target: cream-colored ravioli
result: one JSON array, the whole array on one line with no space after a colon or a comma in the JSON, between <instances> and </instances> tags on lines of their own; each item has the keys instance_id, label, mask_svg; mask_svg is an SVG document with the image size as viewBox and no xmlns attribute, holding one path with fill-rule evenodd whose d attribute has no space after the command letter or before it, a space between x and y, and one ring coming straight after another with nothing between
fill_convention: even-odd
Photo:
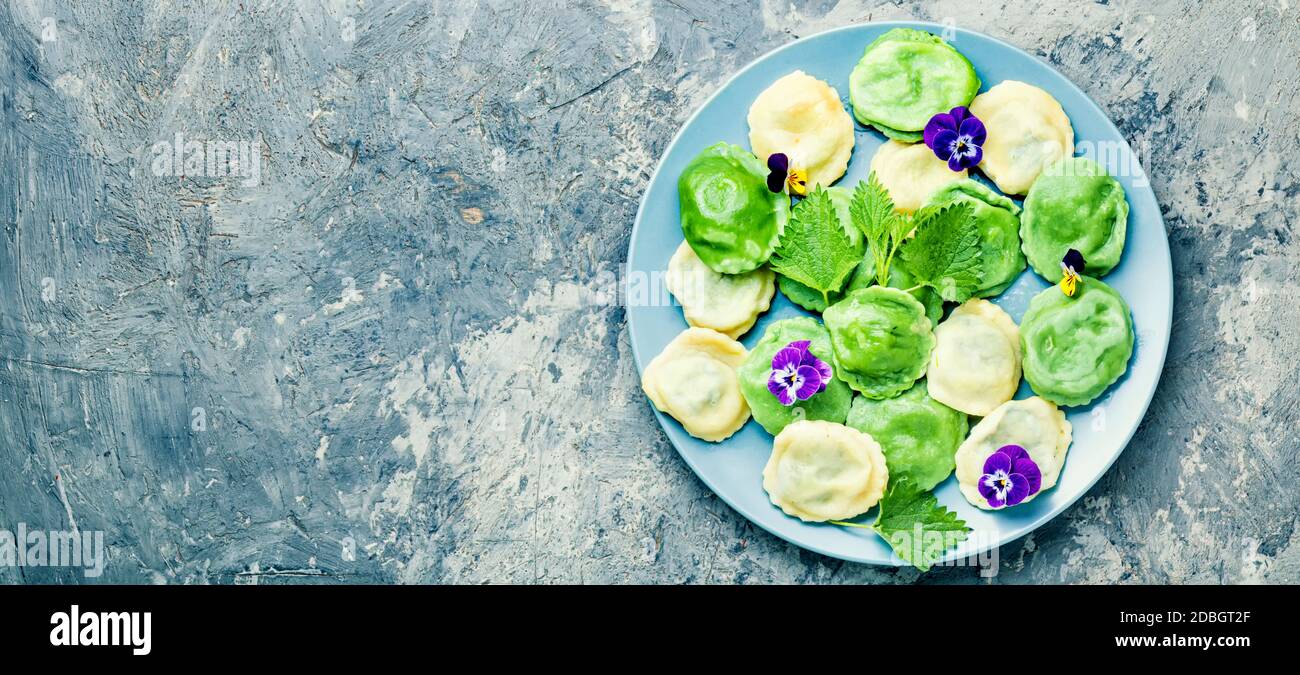
<instances>
[{"instance_id":1,"label":"cream-colored ravioli","mask_svg":"<svg viewBox=\"0 0 1300 675\"><path fill-rule=\"evenodd\" d=\"M978 483L982 476L984 464L989 456L1005 445L1018 445L1024 448L1041 471L1041 486L1039 491L1024 500L1029 501L1056 484L1072 439L1072 428L1062 412L1053 404L1037 396L1026 399L1010 401L1003 404L975 425L966 441L958 449L956 455L956 474L961 492L970 503L982 509L995 510L979 492Z\"/></svg>"},{"instance_id":2,"label":"cream-colored ravioli","mask_svg":"<svg viewBox=\"0 0 1300 675\"><path fill-rule=\"evenodd\" d=\"M811 522L846 519L865 513L880 501L888 480L888 472L881 447L870 435L844 425L825 421L802 420L789 424L776 436L772 453L763 472L763 486L772 502L787 514Z\"/></svg>"},{"instance_id":3,"label":"cream-colored ravioli","mask_svg":"<svg viewBox=\"0 0 1300 675\"><path fill-rule=\"evenodd\" d=\"M732 275L715 272L704 263L687 243L683 242L669 261L665 285L681 305L686 321L692 326L713 329L732 338L738 338L751 328L760 314L768 310L775 291L775 274L765 266L747 273Z\"/></svg>"},{"instance_id":4,"label":"cream-colored ravioli","mask_svg":"<svg viewBox=\"0 0 1300 675\"><path fill-rule=\"evenodd\" d=\"M891 140L886 142L877 151L870 162L870 170L876 173L878 180L888 191L897 211L907 213L917 211L935 191L951 183L968 178L968 171L953 172L944 161L939 159L930 148L923 144L906 144Z\"/></svg>"},{"instance_id":5,"label":"cream-colored ravioli","mask_svg":"<svg viewBox=\"0 0 1300 675\"><path fill-rule=\"evenodd\" d=\"M932 353L927 375L930 396L945 405L970 415L985 416L1014 396L1021 378L1021 347L1018 327L1009 315L995 304L983 299L972 299L955 309L935 330L936 346Z\"/></svg>"},{"instance_id":6,"label":"cream-colored ravioli","mask_svg":"<svg viewBox=\"0 0 1300 675\"><path fill-rule=\"evenodd\" d=\"M797 70L778 80L761 93L753 103L748 114L751 148L755 155L764 161L773 153L784 153L791 159L791 165L806 171L809 187L815 184L829 186L844 174L855 142L852 119L842 105L837 91L827 83Z\"/></svg>"},{"instance_id":7,"label":"cream-colored ravioli","mask_svg":"<svg viewBox=\"0 0 1300 675\"><path fill-rule=\"evenodd\" d=\"M728 438L744 425L750 414L748 406L740 392L736 369L745 359L748 351L738 342L712 329L692 327L682 332L646 367L642 375L642 387L656 408L678 420L689 434L706 441L717 442Z\"/></svg>"},{"instance_id":8,"label":"cream-colored ravioli","mask_svg":"<svg viewBox=\"0 0 1300 675\"><path fill-rule=\"evenodd\" d=\"M969 111L982 121L987 131L980 168L1004 194L1024 195L1046 166L1074 153L1074 132L1070 121L1059 102L1044 90L1022 82L1007 80L974 98Z\"/></svg>"}]
</instances>

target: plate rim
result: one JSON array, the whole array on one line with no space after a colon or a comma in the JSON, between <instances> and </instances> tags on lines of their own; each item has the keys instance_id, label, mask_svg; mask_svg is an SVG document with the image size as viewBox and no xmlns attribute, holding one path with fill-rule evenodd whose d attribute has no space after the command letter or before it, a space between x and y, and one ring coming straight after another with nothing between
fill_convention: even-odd
<instances>
[{"instance_id":1,"label":"plate rim","mask_svg":"<svg viewBox=\"0 0 1300 675\"><path fill-rule=\"evenodd\" d=\"M766 60L801 43L834 33L859 30L865 27L900 28L917 28L936 34L948 30L975 36L1023 54L1055 74L1098 114L1124 144L1145 175L1149 175L1127 139L1104 109L1072 80L1040 57L1001 39L975 30L924 21L890 20L848 24L797 38L760 54L730 76L707 97L678 128L671 141L663 150L638 202L637 212L630 235L625 264L629 265L634 258L647 200L667 157L671 155L685 132L710 105L737 80ZM1062 503L1038 523L1020 533L992 543L982 543L968 550L950 549L933 566L941 566L957 557L974 558L994 549L1011 544L1051 522L1082 499L1110 470L1127 449L1146 415L1163 379L1169 345L1172 337L1174 296L1172 256L1165 219L1154 189L1149 181L1142 193L1149 194L1155 205L1155 212L1162 230L1165 255L1170 259L1169 272L1164 280L1170 300L1165 321L1164 339L1159 352L1159 367L1153 385L1146 394L1138 421L1126 433L1120 448L1074 497ZM888 562L852 557L809 543L796 540L769 527L723 494L682 449L667 431L665 416L651 404L651 408L662 433L691 471L717 498L756 527L801 549L839 560L868 565L902 567L911 565L894 554ZM644 373L645 363L636 342L632 337L635 314L628 312L626 316L628 337L639 379Z\"/></svg>"}]
</instances>

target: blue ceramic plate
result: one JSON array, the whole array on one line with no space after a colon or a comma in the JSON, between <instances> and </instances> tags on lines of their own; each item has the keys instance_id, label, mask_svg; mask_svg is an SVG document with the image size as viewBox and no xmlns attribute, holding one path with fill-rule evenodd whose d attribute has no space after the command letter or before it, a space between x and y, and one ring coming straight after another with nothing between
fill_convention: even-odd
<instances>
[{"instance_id":1,"label":"blue ceramic plate","mask_svg":"<svg viewBox=\"0 0 1300 675\"><path fill-rule=\"evenodd\" d=\"M952 476L935 490L940 503L956 511L974 529L969 540L947 554L945 561L967 560L1033 531L1079 499L1109 468L1133 436L1148 407L1162 371L1171 329L1172 276L1167 237L1158 203L1127 143L1100 108L1072 83L1047 64L1004 42L971 31L949 29L948 40L974 64L985 89L1005 80L1020 80L1047 90L1062 104L1075 129L1077 153L1097 159L1124 185L1131 208L1127 244L1121 264L1103 279L1122 294L1132 308L1138 338L1128 373L1092 405L1065 409L1075 435L1058 485L1027 504L999 512L984 512L966 503ZM892 22L851 26L798 40L765 55L737 74L691 117L668 148L648 186L635 221L628 256L628 322L631 343L639 371L688 325L660 282L669 259L682 240L676 182L683 168L700 150L720 140L748 147L747 111L756 96L778 78L798 69L834 85L848 111L848 77L867 44L892 27L914 27L942 35L944 25ZM901 563L872 531L806 523L787 516L771 504L761 485L761 475L774 439L752 420L733 437L716 445L690 437L674 419L656 412L666 433L689 466L724 501L763 529L809 550L847 560L880 564ZM851 186L867 176L870 159L885 137L859 126L847 174L838 184ZM996 302L1019 322L1032 296L1049 285L1029 269ZM778 293L772 307L741 340L751 348L772 321L808 314ZM1024 382L1016 398L1033 395ZM859 520L873 521L874 511Z\"/></svg>"}]
</instances>

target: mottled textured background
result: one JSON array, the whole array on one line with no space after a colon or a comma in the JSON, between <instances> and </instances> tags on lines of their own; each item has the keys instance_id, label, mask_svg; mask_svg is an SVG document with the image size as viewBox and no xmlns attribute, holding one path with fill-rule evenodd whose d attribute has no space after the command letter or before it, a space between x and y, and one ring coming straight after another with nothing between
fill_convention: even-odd
<instances>
[{"instance_id":1,"label":"mottled textured background","mask_svg":"<svg viewBox=\"0 0 1300 675\"><path fill-rule=\"evenodd\" d=\"M14 0L0 8L0 527L104 530L110 559L100 582L691 582L982 583L971 568L919 572L848 564L802 551L751 526L702 487L666 441L639 390L621 308L592 302L592 292L624 259L636 205L656 161L679 126L729 75L769 49L826 28L879 19L945 20L1004 39L1052 63L1100 103L1142 154L1169 226L1178 301L1167 370L1145 422L1121 460L1084 500L1030 537L1002 548L999 582L1300 582L1297 520L1300 377L1298 200L1300 8L1282 1L938 3L664 1L360 3L303 1L76 3ZM182 132L186 139L257 142L261 181L155 171L153 146ZM82 582L78 569L0 567L0 582Z\"/></svg>"}]
</instances>

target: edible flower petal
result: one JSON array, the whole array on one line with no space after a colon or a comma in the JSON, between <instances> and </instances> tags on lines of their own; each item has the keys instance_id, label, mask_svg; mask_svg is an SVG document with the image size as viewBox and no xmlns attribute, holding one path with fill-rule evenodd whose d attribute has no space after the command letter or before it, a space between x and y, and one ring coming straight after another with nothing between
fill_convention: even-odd
<instances>
[{"instance_id":1,"label":"edible flower petal","mask_svg":"<svg viewBox=\"0 0 1300 675\"><path fill-rule=\"evenodd\" d=\"M813 367L818 373L821 381L821 388L817 391L824 391L830 382L833 374L831 367L827 362L822 361L811 354L811 352L806 352L807 362L802 365Z\"/></svg>"},{"instance_id":2,"label":"edible flower petal","mask_svg":"<svg viewBox=\"0 0 1300 675\"><path fill-rule=\"evenodd\" d=\"M984 473L979 480L977 487L979 492L993 508L1017 505L1040 490L1042 477L1040 469L1024 448L1017 445L1006 445L990 455L984 465Z\"/></svg>"},{"instance_id":3,"label":"edible flower petal","mask_svg":"<svg viewBox=\"0 0 1300 675\"><path fill-rule=\"evenodd\" d=\"M803 196L807 194L807 172L798 168L792 168L788 171L786 182L790 189L791 193Z\"/></svg>"},{"instance_id":4,"label":"edible flower petal","mask_svg":"<svg viewBox=\"0 0 1300 675\"><path fill-rule=\"evenodd\" d=\"M784 191L786 183L789 166L789 161L788 156L783 153L772 153L767 160L767 164L769 171L767 178L767 186L769 190L774 193L779 193Z\"/></svg>"},{"instance_id":5,"label":"edible flower petal","mask_svg":"<svg viewBox=\"0 0 1300 675\"><path fill-rule=\"evenodd\" d=\"M958 172L977 166L982 160L982 145L987 137L987 131L981 120L971 114L967 108L958 105L947 113L938 113L931 118L923 130L923 140L938 158L947 162L951 171Z\"/></svg>"},{"instance_id":6,"label":"edible flower petal","mask_svg":"<svg viewBox=\"0 0 1300 675\"><path fill-rule=\"evenodd\" d=\"M1012 475L1023 477L1028 486L1028 494L1036 494L1041 488L1041 471L1033 460L1029 458L1024 458L1014 461L1012 469Z\"/></svg>"},{"instance_id":7,"label":"edible flower petal","mask_svg":"<svg viewBox=\"0 0 1300 675\"><path fill-rule=\"evenodd\" d=\"M802 365L798 367L796 372L802 383L796 391L796 397L800 400L806 400L810 398L815 394L821 391L824 387L820 374L815 368L806 365Z\"/></svg>"},{"instance_id":8,"label":"edible flower petal","mask_svg":"<svg viewBox=\"0 0 1300 675\"><path fill-rule=\"evenodd\" d=\"M1059 287L1066 296L1071 297L1075 295L1080 278L1080 274L1085 268L1085 261L1081 253L1075 249L1069 249L1061 263L1063 274Z\"/></svg>"},{"instance_id":9,"label":"edible flower petal","mask_svg":"<svg viewBox=\"0 0 1300 675\"><path fill-rule=\"evenodd\" d=\"M995 452L988 457L984 465L984 474L990 474L1000 472L1009 473L1012 466L1012 459L1008 454L1001 452Z\"/></svg>"}]
</instances>

